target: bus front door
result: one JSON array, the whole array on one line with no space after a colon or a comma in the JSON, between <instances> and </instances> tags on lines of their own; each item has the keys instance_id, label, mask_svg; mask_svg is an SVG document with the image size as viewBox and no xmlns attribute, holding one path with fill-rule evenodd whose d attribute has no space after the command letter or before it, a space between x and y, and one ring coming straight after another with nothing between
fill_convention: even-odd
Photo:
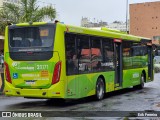
<instances>
[{"instance_id":1,"label":"bus front door","mask_svg":"<svg viewBox=\"0 0 160 120\"><path fill-rule=\"evenodd\" d=\"M152 48L153 49L151 45L149 46L148 44L148 78L149 80L153 80L153 57L152 50L153 52Z\"/></svg>"},{"instance_id":2,"label":"bus front door","mask_svg":"<svg viewBox=\"0 0 160 120\"><path fill-rule=\"evenodd\" d=\"M116 39L114 39L114 53L115 57L114 55L115 63L114 61L115 65L115 88L120 87L122 87L122 79L123 75L122 66L122 40Z\"/></svg>"}]
</instances>

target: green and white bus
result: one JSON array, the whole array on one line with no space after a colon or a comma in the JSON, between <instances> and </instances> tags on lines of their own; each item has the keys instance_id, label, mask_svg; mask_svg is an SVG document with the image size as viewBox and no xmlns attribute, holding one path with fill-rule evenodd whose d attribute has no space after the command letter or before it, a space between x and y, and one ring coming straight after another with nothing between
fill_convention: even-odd
<instances>
[{"instance_id":1,"label":"green and white bus","mask_svg":"<svg viewBox=\"0 0 160 120\"><path fill-rule=\"evenodd\" d=\"M23 23L7 26L5 32L5 47L4 51L5 63L5 94L8 96L16 96L38 98L76 99L94 95L99 100L103 99L105 93L126 88L133 86L139 88L143 88L145 82L153 81L153 60L151 40L149 39L126 34L121 32L104 28L97 30L67 25L60 23L54 23L36 22L34 23Z\"/></svg>"}]
</instances>

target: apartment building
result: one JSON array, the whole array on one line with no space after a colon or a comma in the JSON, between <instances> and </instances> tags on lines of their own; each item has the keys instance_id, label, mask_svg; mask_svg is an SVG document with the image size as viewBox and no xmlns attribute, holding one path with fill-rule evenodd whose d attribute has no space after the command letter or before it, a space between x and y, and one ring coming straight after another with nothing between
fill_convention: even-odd
<instances>
[{"instance_id":1,"label":"apartment building","mask_svg":"<svg viewBox=\"0 0 160 120\"><path fill-rule=\"evenodd\" d=\"M134 35L142 36L146 37L151 38L153 39L153 43L155 43L160 44L160 1L156 1L158 2L148 2L142 3L130 4L130 33Z\"/></svg>"}]
</instances>

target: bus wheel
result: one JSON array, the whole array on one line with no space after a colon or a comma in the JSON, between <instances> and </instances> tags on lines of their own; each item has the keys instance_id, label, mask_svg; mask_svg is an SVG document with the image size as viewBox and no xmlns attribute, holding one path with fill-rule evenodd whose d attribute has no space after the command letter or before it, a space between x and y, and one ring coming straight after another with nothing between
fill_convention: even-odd
<instances>
[{"instance_id":1,"label":"bus wheel","mask_svg":"<svg viewBox=\"0 0 160 120\"><path fill-rule=\"evenodd\" d=\"M144 84L145 78L143 72L141 75L140 84L134 87L134 88L139 89L143 89L144 88Z\"/></svg>"},{"instance_id":2,"label":"bus wheel","mask_svg":"<svg viewBox=\"0 0 160 120\"><path fill-rule=\"evenodd\" d=\"M98 78L96 85L96 99L99 100L103 99L105 91L104 89L105 87L104 86L104 82L102 78Z\"/></svg>"},{"instance_id":3,"label":"bus wheel","mask_svg":"<svg viewBox=\"0 0 160 120\"><path fill-rule=\"evenodd\" d=\"M145 78L143 72L141 75L141 83L139 88L142 89L144 88L144 84Z\"/></svg>"}]
</instances>

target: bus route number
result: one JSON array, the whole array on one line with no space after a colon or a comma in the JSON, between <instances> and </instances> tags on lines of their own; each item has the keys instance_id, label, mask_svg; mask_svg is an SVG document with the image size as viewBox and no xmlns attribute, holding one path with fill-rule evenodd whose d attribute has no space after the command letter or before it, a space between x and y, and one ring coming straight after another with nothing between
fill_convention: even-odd
<instances>
[{"instance_id":1,"label":"bus route number","mask_svg":"<svg viewBox=\"0 0 160 120\"><path fill-rule=\"evenodd\" d=\"M48 69L48 65L37 65L37 70L47 70Z\"/></svg>"}]
</instances>

